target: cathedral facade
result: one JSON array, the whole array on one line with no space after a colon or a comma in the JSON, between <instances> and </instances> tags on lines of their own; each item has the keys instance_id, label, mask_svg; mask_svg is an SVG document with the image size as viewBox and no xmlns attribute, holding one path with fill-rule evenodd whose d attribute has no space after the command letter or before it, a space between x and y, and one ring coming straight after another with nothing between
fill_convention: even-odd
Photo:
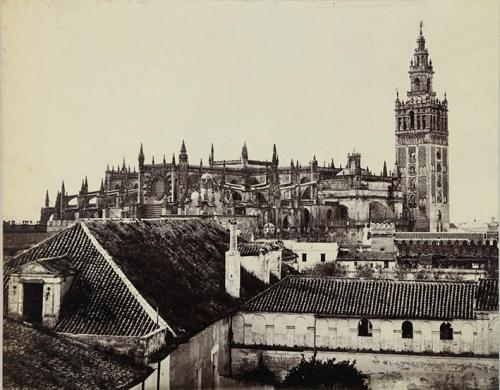
<instances>
[{"instance_id":1,"label":"cathedral facade","mask_svg":"<svg viewBox=\"0 0 500 390\"><path fill-rule=\"evenodd\" d=\"M432 87L433 67L426 48L421 30L409 72L411 87L406 99L396 98L396 166L389 172L385 163L379 175L361 166L361 155L355 152L348 154L345 167L336 167L333 161L328 165L319 166L316 156L305 166L293 161L286 165L280 165L276 145L274 145L270 161L251 160L246 143L242 147L240 156L235 159L216 160L213 144L209 152L208 164L193 164L189 162L186 145L182 142L179 154L167 162L165 156L161 162L147 162L142 143L138 158L138 170L132 170L123 162L120 166L107 168L99 189L90 191L85 177L78 193L68 194L63 184L52 207L47 196L41 215L41 222L72 220L83 218L159 218L178 215L239 216L253 216L257 221L258 230L301 235L319 231L326 232L345 229L360 230L371 222L392 222L398 230L442 231L448 228L448 144L447 101L437 99Z\"/></svg>"}]
</instances>

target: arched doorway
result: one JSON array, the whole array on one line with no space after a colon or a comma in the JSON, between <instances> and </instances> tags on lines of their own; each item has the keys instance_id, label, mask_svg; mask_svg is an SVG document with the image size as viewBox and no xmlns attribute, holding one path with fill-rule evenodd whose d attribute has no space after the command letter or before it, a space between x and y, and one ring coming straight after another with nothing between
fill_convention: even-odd
<instances>
[{"instance_id":1,"label":"arched doorway","mask_svg":"<svg viewBox=\"0 0 500 390\"><path fill-rule=\"evenodd\" d=\"M348 218L348 208L345 206L341 205L337 208L336 213L336 219L339 220L347 220Z\"/></svg>"}]
</instances>

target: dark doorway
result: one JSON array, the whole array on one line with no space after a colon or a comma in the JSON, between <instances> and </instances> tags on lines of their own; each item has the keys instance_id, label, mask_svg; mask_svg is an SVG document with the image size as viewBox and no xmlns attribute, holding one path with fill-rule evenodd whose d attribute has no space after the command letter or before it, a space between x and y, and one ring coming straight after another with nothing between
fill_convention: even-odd
<instances>
[{"instance_id":1,"label":"dark doorway","mask_svg":"<svg viewBox=\"0 0 500 390\"><path fill-rule=\"evenodd\" d=\"M23 291L24 295L23 302L23 317L25 321L32 323L41 323L42 321L43 292L43 283L23 283Z\"/></svg>"}]
</instances>

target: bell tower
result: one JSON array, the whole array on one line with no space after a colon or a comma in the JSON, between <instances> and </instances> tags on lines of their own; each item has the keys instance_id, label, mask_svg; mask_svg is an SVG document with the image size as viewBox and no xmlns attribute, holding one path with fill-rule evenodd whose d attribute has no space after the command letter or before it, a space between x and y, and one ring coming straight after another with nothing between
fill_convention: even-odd
<instances>
[{"instance_id":1,"label":"bell tower","mask_svg":"<svg viewBox=\"0 0 500 390\"><path fill-rule=\"evenodd\" d=\"M438 99L433 89L433 79L434 71L425 42L421 21L420 31L409 70L410 88L405 99L400 99L398 92L395 103L395 119L396 161L401 172L404 198L404 207L413 225L414 231L446 231L449 225L448 118L448 104L445 92L443 100Z\"/></svg>"}]
</instances>

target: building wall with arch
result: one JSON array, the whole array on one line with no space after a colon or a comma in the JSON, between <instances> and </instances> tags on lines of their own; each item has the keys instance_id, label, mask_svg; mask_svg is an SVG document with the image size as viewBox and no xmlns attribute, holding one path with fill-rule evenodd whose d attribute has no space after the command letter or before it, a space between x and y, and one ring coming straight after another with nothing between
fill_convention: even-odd
<instances>
[{"instance_id":1,"label":"building wall with arch","mask_svg":"<svg viewBox=\"0 0 500 390\"><path fill-rule=\"evenodd\" d=\"M232 328L234 345L263 346L274 348L298 348L322 350L361 350L426 354L443 354L458 355L469 354L485 356L498 354L500 319L496 313L480 314L476 320L428 320L404 318L398 319L364 317L371 323L371 336L359 336L359 326L361 318L348 318L316 316L312 314L296 314L257 312L253 313L239 312L233 316ZM450 324L453 332L452 339L442 339L441 328L442 324ZM412 330L411 337L403 337L402 324L406 321L410 323Z\"/></svg>"}]
</instances>

